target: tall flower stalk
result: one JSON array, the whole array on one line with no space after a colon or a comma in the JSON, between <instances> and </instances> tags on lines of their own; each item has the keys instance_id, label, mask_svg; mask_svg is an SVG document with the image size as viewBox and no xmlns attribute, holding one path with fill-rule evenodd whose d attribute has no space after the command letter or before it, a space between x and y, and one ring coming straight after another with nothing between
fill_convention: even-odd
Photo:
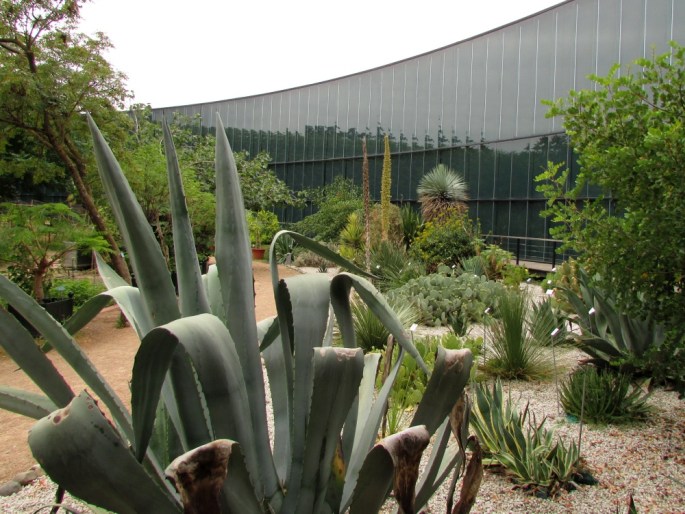
<instances>
[{"instance_id":1,"label":"tall flower stalk","mask_svg":"<svg viewBox=\"0 0 685 514\"><path fill-rule=\"evenodd\" d=\"M370 271L371 259L371 240L370 217L370 197L369 174L369 166L366 142L366 136L362 140L362 150L363 156L362 171L363 191L364 213L365 250L365 265L367 272Z\"/></svg>"},{"instance_id":2,"label":"tall flower stalk","mask_svg":"<svg viewBox=\"0 0 685 514\"><path fill-rule=\"evenodd\" d=\"M384 155L381 182L381 235L382 241L387 241L390 221L391 184L391 163L389 139L387 133L384 138Z\"/></svg>"}]
</instances>

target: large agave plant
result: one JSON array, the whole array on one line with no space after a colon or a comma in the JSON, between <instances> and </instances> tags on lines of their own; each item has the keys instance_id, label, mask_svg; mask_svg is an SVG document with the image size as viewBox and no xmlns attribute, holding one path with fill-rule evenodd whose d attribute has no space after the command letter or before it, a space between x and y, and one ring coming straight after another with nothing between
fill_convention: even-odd
<instances>
[{"instance_id":1,"label":"large agave plant","mask_svg":"<svg viewBox=\"0 0 685 514\"><path fill-rule=\"evenodd\" d=\"M100 175L135 271L139 287L128 286L100 259L98 268L109 290L89 301L63 328L7 278L0 276L0 295L29 320L77 372L99 400L86 391L76 394L20 324L0 308L0 344L44 392L37 395L5 388L0 391L0 406L39 419L29 435L30 448L49 476L77 497L118 513L141 512L339 513L376 513L393 488L401 512L412 512L424 505L452 469L461 467L468 428L468 409L464 407L463 393L473 361L469 350L439 350L426 390L409 429L376 443L383 410L400 366L395 366L381 390L373 391L379 355L365 355L356 345L349 298L352 289L385 324L407 354L429 372L388 304L365 277L344 272L330 281L321 274L279 279L277 265L271 266L278 316L256 323L255 316L249 240L235 163L220 119L217 114L216 179L217 201L216 264L203 277L199 268L173 144L168 127L164 126L179 285L178 298L153 234L119 166L94 123L89 118ZM120 401L71 336L98 313L113 298L142 339L133 366L131 411ZM325 248L300 235L283 230L275 238L289 236L300 245L364 274ZM437 433L428 464L417 486L418 461L431 436ZM332 311L337 319L344 347L331 347ZM268 373L274 424L268 426L264 369ZM468 486L468 500L472 505L474 488Z\"/></svg>"}]
</instances>

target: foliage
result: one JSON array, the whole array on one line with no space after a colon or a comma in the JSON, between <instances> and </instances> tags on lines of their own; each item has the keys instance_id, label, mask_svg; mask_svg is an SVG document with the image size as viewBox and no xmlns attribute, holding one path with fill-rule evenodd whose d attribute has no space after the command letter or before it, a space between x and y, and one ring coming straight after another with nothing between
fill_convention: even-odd
<instances>
[{"instance_id":1,"label":"foliage","mask_svg":"<svg viewBox=\"0 0 685 514\"><path fill-rule=\"evenodd\" d=\"M544 419L538 424L526 405L522 414L517 411L510 398L506 400L503 395L501 383L498 378L489 389L488 384L474 384L475 399L472 410L471 425L487 452L514 475L516 482L538 494L552 496L569 483L577 471L580 457L578 448L573 440L568 446L560 439L555 440L553 432L544 427Z\"/></svg>"},{"instance_id":2,"label":"foliage","mask_svg":"<svg viewBox=\"0 0 685 514\"><path fill-rule=\"evenodd\" d=\"M391 203L391 182L392 178L391 171L391 162L389 137L386 133L384 137L384 155L382 168L381 183L380 208L381 208L381 241L387 241L388 237L390 220L390 215L389 211Z\"/></svg>"},{"instance_id":3,"label":"foliage","mask_svg":"<svg viewBox=\"0 0 685 514\"><path fill-rule=\"evenodd\" d=\"M47 295L53 298L62 298L72 296L74 303L74 309L78 309L89 300L93 297L106 290L102 283L87 279L58 278L52 281Z\"/></svg>"},{"instance_id":4,"label":"foliage","mask_svg":"<svg viewBox=\"0 0 685 514\"><path fill-rule=\"evenodd\" d=\"M505 270L507 266L513 258L513 254L505 250L494 244L490 244L481 249L479 255L483 261L485 270L488 278L492 280L502 279Z\"/></svg>"},{"instance_id":5,"label":"foliage","mask_svg":"<svg viewBox=\"0 0 685 514\"><path fill-rule=\"evenodd\" d=\"M261 247L265 244L269 244L275 235L280 229L280 224L277 217L273 212L261 210L257 212L247 211L246 216L251 244L256 247Z\"/></svg>"},{"instance_id":6,"label":"foliage","mask_svg":"<svg viewBox=\"0 0 685 514\"><path fill-rule=\"evenodd\" d=\"M339 237L340 241L339 251L341 256L360 265L365 265L365 245L364 240L365 236L364 231L365 222L364 225L357 212L354 212L349 215L347 223L341 232Z\"/></svg>"},{"instance_id":7,"label":"foliage","mask_svg":"<svg viewBox=\"0 0 685 514\"><path fill-rule=\"evenodd\" d=\"M466 210L465 202L468 198L468 190L466 182L463 177L443 164L439 164L421 178L417 190L424 220L428 222L441 218L447 210L456 209L462 213Z\"/></svg>"},{"instance_id":8,"label":"foliage","mask_svg":"<svg viewBox=\"0 0 685 514\"><path fill-rule=\"evenodd\" d=\"M401 364L397 378L390 394L388 405L386 434L392 434L400 431L410 419L413 410L419 402L425 391L427 383L425 374L422 373L415 360L405 356ZM420 338L414 342L417 350L429 369L433 368L438 347L454 350L469 349L473 355L475 361L477 361L482 343L482 339L467 339L448 335L443 336ZM383 359L391 358L391 364L397 364L398 352L393 348L392 356L385 352ZM474 381L476 370L475 365L471 368L470 381ZM390 369L387 363L385 365Z\"/></svg>"},{"instance_id":9,"label":"foliage","mask_svg":"<svg viewBox=\"0 0 685 514\"><path fill-rule=\"evenodd\" d=\"M340 233L347 222L349 215L363 207L363 202L359 188L350 180L337 176L332 183L318 189L307 191L306 196L318 210L295 224L293 228L304 235L315 238L320 241L331 242L337 241Z\"/></svg>"},{"instance_id":10,"label":"foliage","mask_svg":"<svg viewBox=\"0 0 685 514\"><path fill-rule=\"evenodd\" d=\"M351 305L355 335L358 346L366 352L381 349L386 345L390 332L369 306L357 298ZM408 329L411 325L417 321L418 316L411 304L404 304L393 302L388 303L395 313L403 328Z\"/></svg>"},{"instance_id":11,"label":"foliage","mask_svg":"<svg viewBox=\"0 0 685 514\"><path fill-rule=\"evenodd\" d=\"M511 379L535 380L549 376L552 371L552 364L549 360L543 346L532 337L536 331L530 328L533 323L530 314L530 303L526 294L512 290L502 292L498 302L497 313L498 318L490 325L492 337L490 346L483 349L487 356L485 368L488 373L500 377Z\"/></svg>"},{"instance_id":12,"label":"foliage","mask_svg":"<svg viewBox=\"0 0 685 514\"><path fill-rule=\"evenodd\" d=\"M101 31L91 37L78 32L80 0L4 0L0 9L0 148L3 161L0 170L12 173L15 177L30 176L34 183L49 182L66 174L71 180L77 199L98 231L104 236L112 250L110 257L119 273L128 279L128 270L118 248L118 244L99 209L91 186L94 163L90 154L90 142L86 121L82 113L89 112L97 121L113 143L118 145L123 141L128 120L120 110L129 94L125 86L125 76L113 69L104 56L112 44Z\"/></svg>"},{"instance_id":13,"label":"foliage","mask_svg":"<svg viewBox=\"0 0 685 514\"><path fill-rule=\"evenodd\" d=\"M434 272L440 264L451 266L459 265L461 261L476 254L478 241L470 221L465 213L459 213L453 210L450 215L434 221L428 221L424 224L423 229L412 244L412 250L426 265L428 272Z\"/></svg>"},{"instance_id":14,"label":"foliage","mask_svg":"<svg viewBox=\"0 0 685 514\"><path fill-rule=\"evenodd\" d=\"M304 206L304 201L301 195L297 195L281 180L275 174L268 166L271 161L270 155L265 152L260 152L253 157L244 151L235 154L236 167L238 171L245 208L254 211L269 210L275 207L291 206L299 209Z\"/></svg>"},{"instance_id":15,"label":"foliage","mask_svg":"<svg viewBox=\"0 0 685 514\"><path fill-rule=\"evenodd\" d=\"M581 419L585 422L600 424L618 423L646 418L650 411L647 401L650 396L638 386L633 386L631 377L626 374L609 370L598 370L595 366L586 365L573 372L568 379L562 382L560 388L560 397L561 403L566 413Z\"/></svg>"},{"instance_id":16,"label":"foliage","mask_svg":"<svg viewBox=\"0 0 685 514\"><path fill-rule=\"evenodd\" d=\"M578 258L591 274L599 274L603 288L612 293L621 309L637 317L650 317L670 328L682 326L685 319L685 254L682 250L682 242L685 238L685 183L682 179L682 156L685 152L685 104L682 100L682 91L685 86L685 49L673 42L671 52L648 59L638 59L630 68L621 70L617 64L606 77L591 77L596 86L591 90L572 91L569 96L550 104L549 116L563 116L565 129L578 156L579 172L576 176L554 164L549 165L547 171L538 177L538 190L545 194L548 208L543 214L551 217L555 224L550 231L553 236L564 241L564 248L577 252ZM598 188L603 192L595 199L578 202L589 186Z\"/></svg>"},{"instance_id":17,"label":"foliage","mask_svg":"<svg viewBox=\"0 0 685 514\"><path fill-rule=\"evenodd\" d=\"M488 280L484 277L465 274L456 277L449 268L443 267L436 273L423 276L410 280L403 286L387 293L389 298L412 302L418 310L421 322L431 326L445 326L450 324L452 319L457 316L463 316L470 322L480 322L487 307L495 307L503 287L501 284Z\"/></svg>"},{"instance_id":18,"label":"foliage","mask_svg":"<svg viewBox=\"0 0 685 514\"><path fill-rule=\"evenodd\" d=\"M420 232L423 224L422 216L409 204L403 204L400 209L400 215L402 231L402 241L407 249L408 249Z\"/></svg>"},{"instance_id":19,"label":"foliage","mask_svg":"<svg viewBox=\"0 0 685 514\"><path fill-rule=\"evenodd\" d=\"M462 466L469 410L461 408L461 416L449 416L463 392L472 363L470 351L438 348L435 364L409 429L375 443L382 412L399 367L394 366L383 389L373 390L378 356L365 356L355 344L349 301L352 288L388 327L404 351L416 359L425 374L429 371L388 305L367 280L346 272L331 279L315 274L280 279L272 256L272 277L278 315L256 324L248 233L236 169L221 121L217 114L217 182L216 265L201 277L176 159L168 159L179 292L177 298L161 250L110 149L90 118L101 177L128 249L139 287L129 287L99 258L98 266L109 291L89 300L63 329L5 277L0 276L0 295L32 322L110 411L110 422L87 391L77 396L17 321L0 310L0 344L44 392L40 395L2 388L0 405L40 419L28 438L35 457L49 476L72 494L100 507L117 512L321 512L376 512L387 498L394 479L394 495L404 510L420 509L453 468ZM141 338L132 373L130 414L70 336L93 317L114 297ZM329 250L296 233L283 231L303 246L364 274ZM272 449L267 428L263 365L267 370L274 414L274 445ZM414 495L420 456L434 432L437 439L424 476ZM330 308L340 327L344 348L331 346ZM170 132L165 130L167 152L172 153ZM460 442L448 445L452 430Z\"/></svg>"},{"instance_id":20,"label":"foliage","mask_svg":"<svg viewBox=\"0 0 685 514\"><path fill-rule=\"evenodd\" d=\"M570 335L566 327L567 318L559 313L552 298L546 296L543 301L532 302L529 314L531 319L529 330L532 339L541 345L546 345L566 343L570 340ZM552 338L552 332L557 331Z\"/></svg>"},{"instance_id":21,"label":"foliage","mask_svg":"<svg viewBox=\"0 0 685 514\"><path fill-rule=\"evenodd\" d=\"M638 363L651 350L658 352L666 338L664 327L654 322L652 318L639 318L628 315L619 308L613 295L607 293L581 269L579 269L578 281L579 293L564 288L558 289L558 295L571 309L573 322L579 325L582 334L575 336L575 344L599 364L618 365L629 371L633 366L623 364ZM643 369L633 369L638 372L649 372L649 363L642 361Z\"/></svg>"},{"instance_id":22,"label":"foliage","mask_svg":"<svg viewBox=\"0 0 685 514\"><path fill-rule=\"evenodd\" d=\"M279 238L274 242L274 252L276 257L276 261L280 264L286 264L288 255L290 255L290 263L294 262L296 255L301 249L297 244L297 242L291 237L286 235Z\"/></svg>"},{"instance_id":23,"label":"foliage","mask_svg":"<svg viewBox=\"0 0 685 514\"><path fill-rule=\"evenodd\" d=\"M307 249L303 249L297 253L294 260L294 265L298 267L311 267L319 269L323 267L328 268L333 267L335 264L330 260L316 252ZM335 247L334 245L327 245L328 248L334 251Z\"/></svg>"},{"instance_id":24,"label":"foliage","mask_svg":"<svg viewBox=\"0 0 685 514\"><path fill-rule=\"evenodd\" d=\"M409 255L402 246L399 246L391 242L382 242L373 249L372 258L372 271L379 279L379 288L384 291L399 288L410 280L416 278L425 274L425 269L421 263L415 259L411 261Z\"/></svg>"},{"instance_id":25,"label":"foliage","mask_svg":"<svg viewBox=\"0 0 685 514\"><path fill-rule=\"evenodd\" d=\"M45 283L54 265L58 262L69 252L78 249L93 249L101 251L107 251L107 244L83 218L64 204L21 205L5 203L1 205L0 222L0 262L12 266L14 274L23 274L31 277L33 297L39 301L43 300L45 293Z\"/></svg>"}]
</instances>

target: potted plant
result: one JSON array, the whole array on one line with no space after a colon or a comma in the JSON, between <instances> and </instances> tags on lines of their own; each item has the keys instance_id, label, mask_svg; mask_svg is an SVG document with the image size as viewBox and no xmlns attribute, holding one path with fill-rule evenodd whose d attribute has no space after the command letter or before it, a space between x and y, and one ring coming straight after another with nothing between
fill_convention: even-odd
<instances>
[{"instance_id":1,"label":"potted plant","mask_svg":"<svg viewBox=\"0 0 685 514\"><path fill-rule=\"evenodd\" d=\"M277 217L273 212L262 210L255 212L251 211L247 211L247 222L251 241L253 258L258 259L263 259L265 252L264 244L270 243L273 237L280 229L280 225Z\"/></svg>"},{"instance_id":2,"label":"potted plant","mask_svg":"<svg viewBox=\"0 0 685 514\"><path fill-rule=\"evenodd\" d=\"M7 267L8 272L23 283L27 293L31 294L42 306L57 318L63 320L70 316L73 308L73 300L69 298L50 298L48 285L50 276L56 264L70 252L87 250L108 251L106 240L94 231L81 216L64 204L54 203L31 205L5 203L0 206L0 262Z\"/></svg>"}]
</instances>

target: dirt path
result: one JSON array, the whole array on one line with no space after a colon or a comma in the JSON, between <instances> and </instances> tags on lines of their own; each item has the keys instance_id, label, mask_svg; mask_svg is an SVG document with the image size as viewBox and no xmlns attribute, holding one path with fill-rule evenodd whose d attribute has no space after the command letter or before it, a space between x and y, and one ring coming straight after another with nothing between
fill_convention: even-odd
<instances>
[{"instance_id":1,"label":"dirt path","mask_svg":"<svg viewBox=\"0 0 685 514\"><path fill-rule=\"evenodd\" d=\"M119 312L115 306L105 309L87 326L77 334L77 339L93 363L126 404L130 402L129 383L133 360L138 347L139 341L133 329L129 327L117 329L116 324ZM0 409L0 484L10 479L18 472L28 470L35 463L27 444L27 432L33 424L34 420ZM256 316L259 321L276 313L268 264L258 261L253 266L255 282L256 304ZM16 365L13 361L3 354L0 358L0 384L17 388L39 392L37 388ZM85 387L83 383L55 352L48 354L76 393ZM290 276L298 274L296 270L280 267L280 277Z\"/></svg>"}]
</instances>

